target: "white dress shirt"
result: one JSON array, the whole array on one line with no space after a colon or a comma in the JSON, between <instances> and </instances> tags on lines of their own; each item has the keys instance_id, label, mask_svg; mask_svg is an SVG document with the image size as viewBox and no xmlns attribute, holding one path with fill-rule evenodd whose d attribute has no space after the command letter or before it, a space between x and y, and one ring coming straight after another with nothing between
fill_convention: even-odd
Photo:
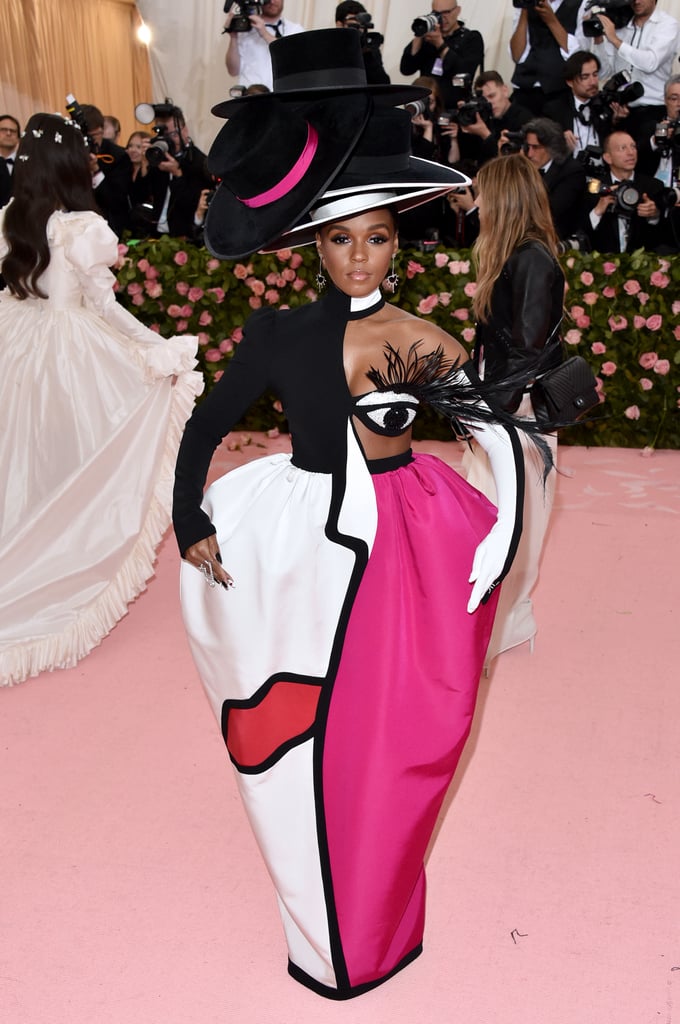
<instances>
[{"instance_id":1,"label":"white dress shirt","mask_svg":"<svg viewBox=\"0 0 680 1024\"><path fill-rule=\"evenodd\" d=\"M273 85L272 67L269 52L269 45L254 28L250 32L238 33L237 43L240 60L240 69L238 77L239 84L247 87L254 84L262 84L271 90ZM277 23L280 35L285 36L305 31L302 25L293 22L285 18L281 18ZM272 40L277 37L276 32L272 29L271 34Z\"/></svg>"}]
</instances>

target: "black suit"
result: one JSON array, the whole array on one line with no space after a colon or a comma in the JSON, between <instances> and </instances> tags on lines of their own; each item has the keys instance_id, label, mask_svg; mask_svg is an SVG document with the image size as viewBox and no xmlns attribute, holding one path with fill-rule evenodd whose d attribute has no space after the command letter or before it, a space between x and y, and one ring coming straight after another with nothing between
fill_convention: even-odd
<instances>
[{"instance_id":1,"label":"black suit","mask_svg":"<svg viewBox=\"0 0 680 1024\"><path fill-rule=\"evenodd\" d=\"M631 252L640 247L654 250L659 240L660 234L660 226L651 224L647 219L639 216L634 212L628 219L628 235L625 250L621 248L619 225L619 217L611 208L605 212L596 228L593 228L588 218L587 228L594 249L601 253ZM645 192L653 200L663 189L663 184L657 179L636 172L626 183L637 188L641 198ZM595 206L598 200L598 196L589 196L587 202L589 210ZM611 173L607 171L604 180L605 185L612 185Z\"/></svg>"},{"instance_id":2,"label":"black suit","mask_svg":"<svg viewBox=\"0 0 680 1024\"><path fill-rule=\"evenodd\" d=\"M445 105L451 108L462 95L461 90L454 89L451 82L453 75L468 74L472 83L478 67L483 69L484 51L484 41L479 31L467 29L462 22L458 22L459 27L449 36L444 38L444 43L449 48L442 59L441 90ZM423 40L421 48L414 56L411 52L411 42L406 46L402 54L400 65L400 73L405 76L431 76L439 54L432 43Z\"/></svg>"},{"instance_id":3,"label":"black suit","mask_svg":"<svg viewBox=\"0 0 680 1024\"><path fill-rule=\"evenodd\" d=\"M0 208L6 205L11 195L12 187L12 175L7 166L4 158L0 157Z\"/></svg>"},{"instance_id":4,"label":"black suit","mask_svg":"<svg viewBox=\"0 0 680 1024\"><path fill-rule=\"evenodd\" d=\"M585 169L580 161L572 157L560 162L554 160L542 176L548 195L550 207L558 238L564 239L585 228L587 188Z\"/></svg>"},{"instance_id":5,"label":"black suit","mask_svg":"<svg viewBox=\"0 0 680 1024\"><path fill-rule=\"evenodd\" d=\"M201 190L215 187L214 180L208 171L206 155L190 142L178 159L182 172L181 177L172 177L168 174L162 174L165 181L165 187L161 189L158 197L154 195L154 214L157 221L160 217L167 194L167 185L171 186L167 213L168 233L173 236L191 238L195 236L194 216L200 197Z\"/></svg>"},{"instance_id":6,"label":"black suit","mask_svg":"<svg viewBox=\"0 0 680 1024\"><path fill-rule=\"evenodd\" d=\"M131 162L125 150L108 139L103 139L96 153L99 170L104 174L104 178L94 189L95 200L101 212L114 232L120 237L127 223L129 208L127 193L132 170Z\"/></svg>"},{"instance_id":7,"label":"black suit","mask_svg":"<svg viewBox=\"0 0 680 1024\"><path fill-rule=\"evenodd\" d=\"M574 132L574 123L576 116L576 102L573 92L569 91L551 100L544 105L543 116L555 121L566 131ZM588 118L592 129L588 144L601 146L604 139L612 130L612 114L610 108L606 106L604 114L597 110L593 111L587 104L587 112L583 115Z\"/></svg>"}]
</instances>

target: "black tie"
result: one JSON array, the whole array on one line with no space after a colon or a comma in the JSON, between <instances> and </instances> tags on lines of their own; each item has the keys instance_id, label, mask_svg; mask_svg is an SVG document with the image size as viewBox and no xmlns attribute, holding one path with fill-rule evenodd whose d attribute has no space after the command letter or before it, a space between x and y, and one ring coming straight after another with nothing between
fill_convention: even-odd
<instances>
[{"instance_id":1,"label":"black tie","mask_svg":"<svg viewBox=\"0 0 680 1024\"><path fill-rule=\"evenodd\" d=\"M273 24L268 24L268 29L274 33L277 39L282 37L282 33L280 28L281 24L281 19L279 21Z\"/></svg>"},{"instance_id":2,"label":"black tie","mask_svg":"<svg viewBox=\"0 0 680 1024\"><path fill-rule=\"evenodd\" d=\"M10 158L4 158L6 166L10 168L12 167L14 163L14 158L12 157L8 157Z\"/></svg>"},{"instance_id":3,"label":"black tie","mask_svg":"<svg viewBox=\"0 0 680 1024\"><path fill-rule=\"evenodd\" d=\"M579 121L584 125L590 125L590 109L587 103L577 108L576 115Z\"/></svg>"}]
</instances>

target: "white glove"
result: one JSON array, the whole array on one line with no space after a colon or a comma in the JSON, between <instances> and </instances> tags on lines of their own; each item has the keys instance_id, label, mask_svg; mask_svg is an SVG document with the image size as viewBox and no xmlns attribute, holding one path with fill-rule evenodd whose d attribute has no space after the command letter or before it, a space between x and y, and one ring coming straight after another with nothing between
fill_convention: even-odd
<instances>
[{"instance_id":1,"label":"white glove","mask_svg":"<svg viewBox=\"0 0 680 1024\"><path fill-rule=\"evenodd\" d=\"M487 454L496 486L498 511L496 523L478 546L474 556L469 582L474 584L467 607L469 613L474 612L481 602L485 603L493 590L507 573L515 555L521 534L524 492L524 462L523 451L515 428L495 425L465 423L466 428Z\"/></svg>"}]
</instances>

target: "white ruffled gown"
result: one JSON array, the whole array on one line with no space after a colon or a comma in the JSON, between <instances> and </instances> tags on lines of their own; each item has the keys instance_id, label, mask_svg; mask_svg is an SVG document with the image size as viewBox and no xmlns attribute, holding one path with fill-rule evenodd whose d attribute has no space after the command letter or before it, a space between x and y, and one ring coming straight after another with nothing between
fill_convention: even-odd
<instances>
[{"instance_id":1,"label":"white ruffled gown","mask_svg":"<svg viewBox=\"0 0 680 1024\"><path fill-rule=\"evenodd\" d=\"M112 266L117 258L117 239L101 216L91 212L53 213L46 227L52 259L39 285L49 298L18 300L7 291L0 292L0 574L0 686L17 683L46 669L71 667L105 637L152 576L156 548L169 524L174 465L183 427L203 386L202 375L194 370L197 341L194 337L163 339L142 325L114 299ZM3 231L4 211L0 211L0 262L8 253Z\"/></svg>"}]
</instances>

